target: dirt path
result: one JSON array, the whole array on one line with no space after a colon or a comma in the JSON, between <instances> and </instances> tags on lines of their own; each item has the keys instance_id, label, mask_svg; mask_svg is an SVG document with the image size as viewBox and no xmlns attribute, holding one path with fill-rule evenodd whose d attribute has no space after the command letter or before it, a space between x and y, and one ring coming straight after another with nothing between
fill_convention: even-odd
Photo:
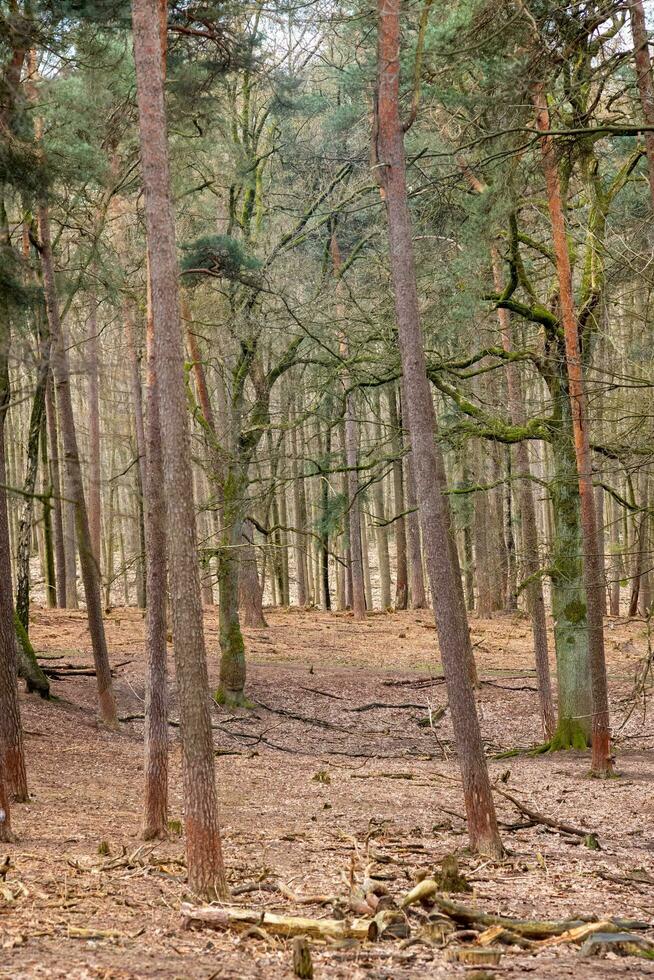
<instances>
[{"instance_id":1,"label":"dirt path","mask_svg":"<svg viewBox=\"0 0 654 980\"><path fill-rule=\"evenodd\" d=\"M344 615L271 612L267 630L248 633L250 710L233 712L213 706L217 763L228 875L233 886L260 881L263 887L238 899L244 905L312 915L331 915L346 903L351 873L358 881L369 862L385 872L391 893L404 894L419 872L434 870L443 856L455 850L475 892L464 899L488 911L544 918L598 914L654 919L654 884L628 880L635 868L654 875L654 833L652 825L654 727L640 705L622 729L617 760L623 778L605 783L586 780L587 758L576 753L492 759L504 750L536 744L540 736L527 621L507 618L473 623L473 639L482 680L479 704L493 778L505 776L507 788L542 811L596 832L603 848L598 852L539 826L503 832L510 856L500 867L466 855L464 824L448 713L430 727L446 697L429 614L376 615L360 626ZM13 811L19 843L5 849L12 862L4 884L0 878L0 977L141 978L291 978L289 946L283 941L180 929L179 905L185 896L182 838L139 851L142 721L125 722L121 734L109 734L96 726L93 677L53 681L57 702L22 697L32 802ZM316 978L469 976L467 969L447 963L440 949L394 942L365 946L314 947ZM553 977L654 976L654 965L636 959L584 960L575 948L564 947L533 955L505 953L497 977ZM116 610L107 621L113 663L130 662L117 669L116 686L122 717L143 713L143 622L134 610ZM648 648L642 624L607 628L614 728L624 719L635 669ZM37 648L76 665L90 663L90 646L82 614L35 610L33 632ZM179 754L173 727L171 819L181 820ZM300 905L267 887L277 882L299 896L322 894L334 900L326 906ZM214 684L216 679L217 621L212 610L205 621ZM521 823L515 809L505 800L498 806L504 823Z\"/></svg>"}]
</instances>

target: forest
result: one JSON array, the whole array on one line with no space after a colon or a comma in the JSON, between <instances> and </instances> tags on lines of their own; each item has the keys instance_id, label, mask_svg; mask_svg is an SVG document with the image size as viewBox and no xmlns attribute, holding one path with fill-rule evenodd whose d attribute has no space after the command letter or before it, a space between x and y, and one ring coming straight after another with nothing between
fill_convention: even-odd
<instances>
[{"instance_id":1,"label":"forest","mask_svg":"<svg viewBox=\"0 0 654 980\"><path fill-rule=\"evenodd\" d=\"M649 700L654 688L654 9L649 0L345 0L0 0L0 979L260 978L594 978L654 976L654 732Z\"/></svg>"}]
</instances>

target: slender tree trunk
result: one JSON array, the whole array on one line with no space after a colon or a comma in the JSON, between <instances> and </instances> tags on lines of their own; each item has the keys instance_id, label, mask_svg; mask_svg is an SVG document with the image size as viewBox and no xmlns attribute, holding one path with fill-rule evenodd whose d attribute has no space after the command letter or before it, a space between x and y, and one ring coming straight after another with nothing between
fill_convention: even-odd
<instances>
[{"instance_id":1,"label":"slender tree trunk","mask_svg":"<svg viewBox=\"0 0 654 980\"><path fill-rule=\"evenodd\" d=\"M340 330L340 349L342 361L345 367L343 385L345 390L344 408L345 459L347 470L347 503L349 519L350 569L352 580L352 607L355 620L364 620L366 616L366 607L361 528L361 509L359 495L358 462L358 432L355 393L350 390L351 378L347 364L349 353L346 332ZM341 273L342 263L340 250L334 231L331 237L331 252L334 274L338 281ZM339 298L337 306L337 315L340 322L344 320L343 305ZM341 285L339 280L336 287L338 295Z\"/></svg>"},{"instance_id":2,"label":"slender tree trunk","mask_svg":"<svg viewBox=\"0 0 654 980\"><path fill-rule=\"evenodd\" d=\"M643 0L630 0L629 7L631 30L634 48L634 59L636 67L637 85L644 119L647 126L654 127L654 85L644 5ZM644 138L648 162L648 171L651 202L654 210L654 131L649 131L644 134Z\"/></svg>"},{"instance_id":3,"label":"slender tree trunk","mask_svg":"<svg viewBox=\"0 0 654 980\"><path fill-rule=\"evenodd\" d=\"M403 132L399 112L400 0L378 0L378 29L377 154L380 178L387 210L391 269L401 358L407 401L408 428L415 462L417 494L440 649L447 684L448 696L462 777L471 848L499 857L503 854L471 681L473 660L457 553L452 531L444 462L436 435L436 423L423 346L407 190Z\"/></svg>"},{"instance_id":4,"label":"slender tree trunk","mask_svg":"<svg viewBox=\"0 0 654 980\"><path fill-rule=\"evenodd\" d=\"M8 362L10 338L7 312L5 308L0 319L0 559L0 581L5 584L0 590L0 768L6 793L21 803L29 800L23 748L23 742L17 683L16 644L11 576L9 527L6 487L7 483L6 470L5 424L10 395ZM0 801L0 807L8 814L10 809ZM0 821L0 834L4 825ZM11 829L4 828L8 836Z\"/></svg>"},{"instance_id":5,"label":"slender tree trunk","mask_svg":"<svg viewBox=\"0 0 654 980\"><path fill-rule=\"evenodd\" d=\"M611 557L610 568L609 599L609 611L611 616L620 617L620 583L622 576L622 567L620 545L620 514L618 502L612 497L610 498L611 514L610 529L609 533L610 541L610 553Z\"/></svg>"},{"instance_id":6,"label":"slender tree trunk","mask_svg":"<svg viewBox=\"0 0 654 980\"><path fill-rule=\"evenodd\" d=\"M147 574L145 570L146 557L144 553L145 541L144 489L147 480L146 443L143 413L143 402L141 381L140 360L135 335L134 312L126 302L123 313L129 365L129 376L131 399L134 418L138 464L136 471L136 487L138 502L139 539L143 547L136 565L136 581L137 603L140 608L145 608L147 601Z\"/></svg>"},{"instance_id":7,"label":"slender tree trunk","mask_svg":"<svg viewBox=\"0 0 654 980\"><path fill-rule=\"evenodd\" d=\"M68 487L75 504L76 528L86 601L89 630L91 636L101 715L104 722L111 727L117 727L117 716L102 613L100 573L92 549L72 405L68 359L59 314L51 246L48 206L42 201L38 210L39 233L41 240L41 254L48 320L53 348L53 368L64 448Z\"/></svg>"},{"instance_id":8,"label":"slender tree trunk","mask_svg":"<svg viewBox=\"0 0 654 980\"><path fill-rule=\"evenodd\" d=\"M180 707L185 797L186 844L189 888L200 895L226 897L227 891L218 820L213 746L208 697L208 681L201 600L184 374L184 358L178 292L178 276L174 220L171 197L162 65L161 6L158 0L133 0L132 10L147 241L149 245L150 275L155 332L154 357L160 413L163 466L163 486L166 503L176 680Z\"/></svg>"},{"instance_id":9,"label":"slender tree trunk","mask_svg":"<svg viewBox=\"0 0 654 980\"><path fill-rule=\"evenodd\" d=\"M299 468L298 445L295 412L291 414L291 442L293 493L293 506L295 530L294 535L297 590L297 605L304 608L308 601L307 571L304 552L306 545L305 539L306 507L302 507L300 483L305 478L299 474Z\"/></svg>"},{"instance_id":10,"label":"slender tree trunk","mask_svg":"<svg viewBox=\"0 0 654 980\"><path fill-rule=\"evenodd\" d=\"M545 136L540 139L559 288L559 295L572 414L574 439L579 485L584 553L583 569L586 592L593 707L592 730L592 771L598 775L609 775L612 770L608 698L604 649L602 604L603 570L598 549L598 534L592 480L592 466L589 437L589 423L580 347L579 330L574 307L570 261L555 153L551 137ZM536 95L537 125L540 131L549 131L550 123L544 94L541 89Z\"/></svg>"},{"instance_id":11,"label":"slender tree trunk","mask_svg":"<svg viewBox=\"0 0 654 980\"><path fill-rule=\"evenodd\" d=\"M164 481L158 387L154 350L154 329L149 268L147 274L146 358L147 372L146 395L147 416L143 433L144 439L142 462L144 503L146 596L146 651L147 655L144 744L144 816L142 836L145 840L164 838L167 834L168 793L168 709L167 674L167 568Z\"/></svg>"},{"instance_id":12,"label":"slender tree trunk","mask_svg":"<svg viewBox=\"0 0 654 980\"><path fill-rule=\"evenodd\" d=\"M542 726L546 738L551 738L555 732L556 724L549 665L546 615L540 566L537 523L531 480L531 469L527 444L523 440L515 446L524 556L524 575L528 582L527 597L532 626L532 630ZM513 424L519 426L525 424L524 396L517 367L514 361L507 361L506 372L510 417ZM509 353L514 349L509 311L499 308L497 312L504 350ZM498 253L493 249L492 259L494 283L497 291L502 287Z\"/></svg>"},{"instance_id":13,"label":"slender tree trunk","mask_svg":"<svg viewBox=\"0 0 654 980\"><path fill-rule=\"evenodd\" d=\"M91 546L96 565L100 570L101 554L101 506L102 494L101 471L100 422L99 393L99 349L96 298L91 298L92 308L88 323L88 332L86 350L86 360L88 383L89 456L88 517Z\"/></svg>"},{"instance_id":14,"label":"slender tree trunk","mask_svg":"<svg viewBox=\"0 0 654 980\"><path fill-rule=\"evenodd\" d=\"M41 352L38 376L34 394L28 432L26 469L25 471L23 508L19 524L16 563L16 613L26 632L29 632L30 578L30 561L34 506L34 498L39 458L39 442L43 425L45 406L45 390L48 378L50 353L49 343L46 343Z\"/></svg>"},{"instance_id":15,"label":"slender tree trunk","mask_svg":"<svg viewBox=\"0 0 654 980\"><path fill-rule=\"evenodd\" d=\"M57 604L59 608L66 608L66 564L60 472L57 417L51 372L48 379L46 394L46 409L47 431L49 447L49 464L50 484L52 491L52 498L55 570L56 574L56 586Z\"/></svg>"},{"instance_id":16,"label":"slender tree trunk","mask_svg":"<svg viewBox=\"0 0 654 980\"><path fill-rule=\"evenodd\" d=\"M427 607L422 560L422 552L419 517L417 509L417 496L412 452L409 451L405 457L404 473L405 477L405 505L408 512L406 519L406 529L408 560L408 576L410 605L412 609L422 609Z\"/></svg>"},{"instance_id":17,"label":"slender tree trunk","mask_svg":"<svg viewBox=\"0 0 654 980\"><path fill-rule=\"evenodd\" d=\"M405 507L402 467L402 443L401 426L397 408L396 394L394 388L388 388L389 421L391 430L391 444L394 457L392 470L393 476L395 519L393 523L395 534L396 558L396 590L395 607L402 610L407 608L408 602L408 581L406 524L404 515Z\"/></svg>"},{"instance_id":18,"label":"slender tree trunk","mask_svg":"<svg viewBox=\"0 0 654 980\"><path fill-rule=\"evenodd\" d=\"M57 604L55 563L53 540L52 509L52 485L50 480L47 435L47 423L44 402L44 410L41 422L41 432L40 443L41 455L42 517L43 527L44 561L43 565L46 591L46 600L48 608L55 608ZM46 387L49 383L49 377L46 377Z\"/></svg>"}]
</instances>

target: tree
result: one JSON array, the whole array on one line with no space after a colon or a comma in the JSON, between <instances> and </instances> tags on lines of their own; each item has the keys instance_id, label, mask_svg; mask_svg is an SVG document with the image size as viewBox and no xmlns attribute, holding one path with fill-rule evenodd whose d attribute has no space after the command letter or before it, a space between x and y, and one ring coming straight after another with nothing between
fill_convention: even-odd
<instances>
[{"instance_id":1,"label":"tree","mask_svg":"<svg viewBox=\"0 0 654 980\"><path fill-rule=\"evenodd\" d=\"M178 286L178 272L170 182L160 28L160 6L157 0L133 0L132 13L139 116L139 125L154 330L154 365L158 388L163 464L163 485L166 498L167 533L176 678L180 709L185 795L186 844L189 885L198 894L226 897L227 889L218 821L213 746L209 709L207 673L190 460L190 444L186 408L183 349Z\"/></svg>"},{"instance_id":2,"label":"tree","mask_svg":"<svg viewBox=\"0 0 654 980\"><path fill-rule=\"evenodd\" d=\"M387 211L391 270L405 390L408 428L415 467L417 496L440 650L445 674L462 778L471 847L497 858L503 854L471 682L472 653L458 561L447 500L444 462L436 438L436 425L423 345L407 192L404 135L399 108L400 41L400 0L378 0L378 73L374 156Z\"/></svg>"}]
</instances>

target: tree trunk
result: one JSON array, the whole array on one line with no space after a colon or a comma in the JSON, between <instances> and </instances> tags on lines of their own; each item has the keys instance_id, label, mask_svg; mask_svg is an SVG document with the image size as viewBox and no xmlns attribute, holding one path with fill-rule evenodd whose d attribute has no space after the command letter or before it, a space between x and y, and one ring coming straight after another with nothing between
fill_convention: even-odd
<instances>
[{"instance_id":1,"label":"tree trunk","mask_svg":"<svg viewBox=\"0 0 654 980\"><path fill-rule=\"evenodd\" d=\"M359 495L358 462L358 425L356 415L356 401L354 391L350 390L351 384L351 377L347 364L349 353L346 333L340 328L340 352L344 369L343 379L344 395L344 426L345 460L347 471L347 508L349 519L350 569L352 581L352 607L355 620L364 620L366 616L366 607L361 528L361 511ZM342 263L340 249L334 232L331 234L331 252L334 274L337 280L336 290L338 296L341 287L340 278ZM339 297L337 304L337 319L342 323L344 315L343 305Z\"/></svg>"},{"instance_id":2,"label":"tree trunk","mask_svg":"<svg viewBox=\"0 0 654 980\"><path fill-rule=\"evenodd\" d=\"M554 734L556 726L549 665L546 615L541 575L535 505L531 481L531 469L527 443L521 440L515 447L524 556L524 575L528 582L527 597L532 626L534 652L542 726L546 738L551 739ZM518 370L514 361L507 361L506 369L509 408L512 424L522 426L525 422L524 396ZM508 354L514 349L509 311L499 308L497 314L501 332L503 348ZM493 276L496 290L501 291L501 278L498 254L494 249L492 254Z\"/></svg>"},{"instance_id":3,"label":"tree trunk","mask_svg":"<svg viewBox=\"0 0 654 980\"><path fill-rule=\"evenodd\" d=\"M42 514L44 555L43 570L45 582L47 608L56 608L57 602L55 560L53 543L52 502L52 485L50 480L47 435L47 422L44 400L44 409L41 421L41 434L40 438L41 460ZM46 376L46 389L49 384L49 364L48 366L48 376Z\"/></svg>"},{"instance_id":4,"label":"tree trunk","mask_svg":"<svg viewBox=\"0 0 654 980\"><path fill-rule=\"evenodd\" d=\"M33 400L28 432L26 470L25 469L23 507L19 525L16 564L16 610L18 617L26 632L29 632L30 578L30 561L34 506L34 498L39 458L39 443L41 435L45 410L45 391L48 379L50 354L50 344L46 341L41 351L38 375Z\"/></svg>"},{"instance_id":5,"label":"tree trunk","mask_svg":"<svg viewBox=\"0 0 654 980\"><path fill-rule=\"evenodd\" d=\"M41 255L48 321L53 346L52 361L64 449L68 488L75 505L76 528L85 594L89 629L92 644L100 710L103 721L112 728L118 725L102 612L100 573L92 549L72 405L68 359L59 314L51 246L49 218L47 205L41 201L38 211L39 234L41 239Z\"/></svg>"},{"instance_id":6,"label":"tree trunk","mask_svg":"<svg viewBox=\"0 0 654 980\"><path fill-rule=\"evenodd\" d=\"M396 557L396 573L395 608L402 610L407 608L408 602L407 536L404 513L405 509L405 504L402 469L402 454L403 450L400 420L398 414L396 396L394 388L388 388L389 421L391 430L391 443L394 458L392 468L393 480L395 518L393 523L395 535Z\"/></svg>"},{"instance_id":7,"label":"tree trunk","mask_svg":"<svg viewBox=\"0 0 654 980\"><path fill-rule=\"evenodd\" d=\"M250 520L246 520L243 525L239 575L239 599L242 622L246 627L260 629L268 626L263 613L263 598L257 564L257 550L254 544L254 525Z\"/></svg>"},{"instance_id":8,"label":"tree trunk","mask_svg":"<svg viewBox=\"0 0 654 980\"><path fill-rule=\"evenodd\" d=\"M141 381L140 360L135 334L133 311L126 302L123 313L124 317L125 336L128 353L130 393L134 418L138 464L136 471L136 488L138 499L139 540L145 545L144 488L147 480L146 445L143 412L143 402ZM147 605L147 574L145 570L146 555L142 552L136 564L136 582L137 604L141 609Z\"/></svg>"},{"instance_id":9,"label":"tree trunk","mask_svg":"<svg viewBox=\"0 0 654 980\"><path fill-rule=\"evenodd\" d=\"M636 68L637 84L644 119L647 126L654 127L654 85L644 5L643 0L630 0L629 7L631 30L634 48L634 59ZM651 202L654 210L654 131L650 130L644 134L644 138L648 162L648 171Z\"/></svg>"},{"instance_id":10,"label":"tree trunk","mask_svg":"<svg viewBox=\"0 0 654 980\"><path fill-rule=\"evenodd\" d=\"M405 457L404 471L405 477L405 506L407 510L406 525L409 597L411 609L422 609L427 607L422 560L422 551L414 469L413 456L410 450Z\"/></svg>"},{"instance_id":11,"label":"tree trunk","mask_svg":"<svg viewBox=\"0 0 654 980\"><path fill-rule=\"evenodd\" d=\"M97 314L97 309L94 296L91 298L92 308L88 323L88 333L86 349L86 362L88 382L89 457L88 510L88 517L91 547L96 564L100 570L101 554L101 505L102 495L101 472L100 431L99 387L99 352Z\"/></svg>"},{"instance_id":12,"label":"tree trunk","mask_svg":"<svg viewBox=\"0 0 654 980\"><path fill-rule=\"evenodd\" d=\"M5 760L0 752L0 843L9 843L14 842L15 838L12 832L10 810L9 795L6 783Z\"/></svg>"},{"instance_id":13,"label":"tree trunk","mask_svg":"<svg viewBox=\"0 0 654 980\"><path fill-rule=\"evenodd\" d=\"M174 221L171 197L162 65L163 51L161 34L162 6L157 0L133 0L132 11L142 170L145 195L146 234L149 250L153 318L155 326L154 359L160 416L163 465L163 489L166 500L169 563L177 689L180 707L185 798L186 845L189 889L199 894L224 898L228 892L223 861L218 820L213 744L208 699L208 681L199 575L184 373L184 358L178 292L178 276Z\"/></svg>"},{"instance_id":14,"label":"tree trunk","mask_svg":"<svg viewBox=\"0 0 654 980\"><path fill-rule=\"evenodd\" d=\"M581 357L579 331L573 301L571 269L557 166L552 138L545 136L540 140L557 273L572 417L575 453L578 475L584 557L583 567L586 596L593 713L592 722L592 772L598 775L609 775L612 770L607 683L604 648L602 604L603 572L598 546L598 535L592 479L588 413ZM536 93L537 125L540 131L549 131L550 122L543 89Z\"/></svg>"},{"instance_id":15,"label":"tree trunk","mask_svg":"<svg viewBox=\"0 0 654 980\"><path fill-rule=\"evenodd\" d=\"M147 277L146 360L147 369L146 400L147 415L144 429L143 468L146 593L148 598L146 610L146 651L147 655L144 742L144 816L142 836L145 840L164 838L167 834L168 793L168 709L167 674L167 568L164 481L157 376L154 357L154 325L151 297L149 267Z\"/></svg>"},{"instance_id":16,"label":"tree trunk","mask_svg":"<svg viewBox=\"0 0 654 980\"><path fill-rule=\"evenodd\" d=\"M66 564L62 499L59 456L58 431L52 376L50 372L46 390L46 409L47 431L49 447L49 465L50 483L52 494L53 525L57 604L59 608L66 608Z\"/></svg>"},{"instance_id":17,"label":"tree trunk","mask_svg":"<svg viewBox=\"0 0 654 980\"><path fill-rule=\"evenodd\" d=\"M609 611L611 616L620 617L620 584L622 576L622 567L620 543L620 515L619 504L614 498L610 496L611 516L609 538L610 536L610 553L611 557L610 566L609 595Z\"/></svg>"},{"instance_id":18,"label":"tree trunk","mask_svg":"<svg viewBox=\"0 0 654 980\"><path fill-rule=\"evenodd\" d=\"M407 194L403 131L399 113L400 0L378 0L379 22L378 55L377 156L380 165L378 170L387 210L391 270L401 358L407 401L408 428L415 462L417 494L439 642L462 777L469 837L472 848L499 858L503 854L471 681L473 659L457 553L452 531L444 462L436 434L436 421L427 373L421 328L414 256Z\"/></svg>"},{"instance_id":19,"label":"tree trunk","mask_svg":"<svg viewBox=\"0 0 654 980\"><path fill-rule=\"evenodd\" d=\"M5 421L10 398L8 361L10 339L7 312L5 308L0 319L0 555L0 581L4 584L0 591L0 770L7 795L23 803L29 800L27 784L17 684L16 644L13 602L11 583L10 545L6 487L7 483L6 468ZM9 808L0 801L0 807L8 814ZM4 823L0 822L0 834Z\"/></svg>"}]
</instances>

